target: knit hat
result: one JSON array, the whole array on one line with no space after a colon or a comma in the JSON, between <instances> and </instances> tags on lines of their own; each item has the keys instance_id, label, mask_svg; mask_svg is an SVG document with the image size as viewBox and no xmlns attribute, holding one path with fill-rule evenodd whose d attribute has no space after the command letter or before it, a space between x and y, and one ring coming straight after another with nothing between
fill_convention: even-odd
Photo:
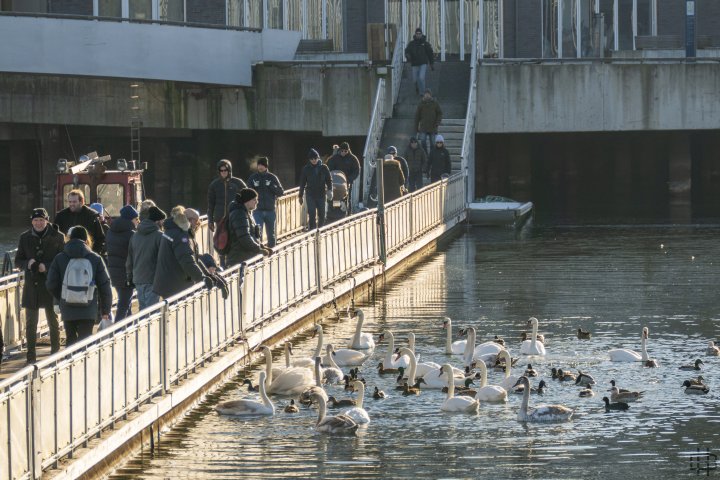
<instances>
[{"instance_id":1,"label":"knit hat","mask_svg":"<svg viewBox=\"0 0 720 480\"><path fill-rule=\"evenodd\" d=\"M102 204L100 203L92 203L90 206L90 208L94 210L101 215L104 215L104 208Z\"/></svg>"},{"instance_id":2,"label":"knit hat","mask_svg":"<svg viewBox=\"0 0 720 480\"><path fill-rule=\"evenodd\" d=\"M262 165L266 168L268 168L269 162L268 158L266 157L259 157L257 161L257 166Z\"/></svg>"},{"instance_id":3,"label":"knit hat","mask_svg":"<svg viewBox=\"0 0 720 480\"><path fill-rule=\"evenodd\" d=\"M417 143L417 138L415 137L411 137L410 139L410 143Z\"/></svg>"},{"instance_id":4,"label":"knit hat","mask_svg":"<svg viewBox=\"0 0 720 480\"><path fill-rule=\"evenodd\" d=\"M257 192L253 189L249 188L244 188L237 193L235 198L238 203L243 204L257 197L258 196Z\"/></svg>"},{"instance_id":5,"label":"knit hat","mask_svg":"<svg viewBox=\"0 0 720 480\"><path fill-rule=\"evenodd\" d=\"M166 213L159 208L155 206L151 206L148 210L148 219L154 222L165 220L167 217Z\"/></svg>"},{"instance_id":6,"label":"knit hat","mask_svg":"<svg viewBox=\"0 0 720 480\"><path fill-rule=\"evenodd\" d=\"M397 149L395 146L391 146L387 148L387 153L389 154L396 155L397 153Z\"/></svg>"},{"instance_id":7,"label":"knit hat","mask_svg":"<svg viewBox=\"0 0 720 480\"><path fill-rule=\"evenodd\" d=\"M82 226L78 225L71 228L69 234L69 239L78 239L87 242L89 235L87 230Z\"/></svg>"},{"instance_id":8,"label":"knit hat","mask_svg":"<svg viewBox=\"0 0 720 480\"><path fill-rule=\"evenodd\" d=\"M437 136L436 134L435 140L436 144L438 142L443 142L444 144L444 137L442 135L438 134Z\"/></svg>"},{"instance_id":9,"label":"knit hat","mask_svg":"<svg viewBox=\"0 0 720 480\"><path fill-rule=\"evenodd\" d=\"M43 218L47 220L49 219L49 216L47 212L44 208L34 208L31 214L31 219L39 218Z\"/></svg>"},{"instance_id":10,"label":"knit hat","mask_svg":"<svg viewBox=\"0 0 720 480\"><path fill-rule=\"evenodd\" d=\"M419 26L417 29L416 27L415 33L422 33L422 30Z\"/></svg>"},{"instance_id":11,"label":"knit hat","mask_svg":"<svg viewBox=\"0 0 720 480\"><path fill-rule=\"evenodd\" d=\"M318 151L313 148L311 148L308 153L307 158L310 159L320 158L320 153L319 155Z\"/></svg>"},{"instance_id":12,"label":"knit hat","mask_svg":"<svg viewBox=\"0 0 720 480\"><path fill-rule=\"evenodd\" d=\"M135 208L130 205L126 205L120 209L120 217L128 220L132 220L138 217L138 213Z\"/></svg>"},{"instance_id":13,"label":"knit hat","mask_svg":"<svg viewBox=\"0 0 720 480\"><path fill-rule=\"evenodd\" d=\"M344 150L350 150L350 147L348 142L343 142L339 145L339 149Z\"/></svg>"}]
</instances>

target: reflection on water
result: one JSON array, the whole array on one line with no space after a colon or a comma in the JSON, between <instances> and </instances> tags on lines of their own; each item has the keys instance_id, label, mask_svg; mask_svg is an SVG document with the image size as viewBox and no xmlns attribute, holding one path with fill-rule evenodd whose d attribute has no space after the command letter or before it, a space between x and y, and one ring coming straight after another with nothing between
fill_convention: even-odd
<instances>
[{"instance_id":1,"label":"reflection on water","mask_svg":"<svg viewBox=\"0 0 720 480\"><path fill-rule=\"evenodd\" d=\"M364 330L375 334L390 328L401 345L410 330L417 335L417 350L422 359L445 363L442 316L449 315L455 326L474 325L483 341L497 334L505 338L514 356L519 353L520 337L529 316L536 315L547 338L547 357L530 359L550 387L541 401L576 407L576 420L565 424L521 424L515 420L521 397L512 394L507 405L482 404L477 416L443 414L439 411L444 395L436 390L426 390L418 397L397 396L390 376L379 377L374 367L386 352L382 343L360 371L369 383L364 406L373 421L355 437L336 438L314 432L315 410L303 408L299 414L285 414L280 407L275 417L246 419L218 416L212 407L219 401L248 395L239 383L228 386L186 417L177 428L162 435L159 451L130 459L113 477L118 479L319 477L342 478L476 477L519 478L604 478L611 474L637 478L695 476L685 455L699 447L719 451L720 421L717 405L720 388L720 359L703 355L708 339L715 339L718 314L716 264L719 252L718 227L647 227L536 228L521 239L503 230L473 230L452 241L443 251L363 306L367 315ZM661 363L658 369L644 369L640 365L609 363L607 350L620 347L639 350L642 325L650 327L649 354ZM601 401L612 378L622 387L645 391L645 397L626 412L605 413ZM578 398L578 387L548 379L552 366L591 373L599 383L594 398ZM705 360L704 376L712 391L706 396L685 395L680 385L695 372L680 372L677 367L696 358ZM354 323L329 321L325 328L326 340L340 346L353 335ZM295 354L303 358L312 352L316 340L305 336L295 340ZM575 335L578 326L593 331L592 341L579 341ZM370 396L376 384L390 396L377 402ZM348 396L339 386L328 388L338 397ZM490 383L499 383L501 373L490 371ZM287 400L276 397L276 406L285 407ZM257 366L244 373L257 377ZM450 358L458 366L459 357Z\"/></svg>"}]
</instances>

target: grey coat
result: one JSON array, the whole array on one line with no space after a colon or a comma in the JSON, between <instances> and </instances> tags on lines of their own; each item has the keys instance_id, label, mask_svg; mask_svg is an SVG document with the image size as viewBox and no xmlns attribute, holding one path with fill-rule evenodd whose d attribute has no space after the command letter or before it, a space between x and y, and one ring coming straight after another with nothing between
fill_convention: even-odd
<instances>
[{"instance_id":1,"label":"grey coat","mask_svg":"<svg viewBox=\"0 0 720 480\"><path fill-rule=\"evenodd\" d=\"M203 280L204 276L195 259L193 250L190 243L190 238L187 230L182 229L171 219L167 219L164 224L165 232L162 234L153 284L153 292L165 298L175 295Z\"/></svg>"},{"instance_id":2,"label":"grey coat","mask_svg":"<svg viewBox=\"0 0 720 480\"><path fill-rule=\"evenodd\" d=\"M154 280L158 255L162 238L162 233L156 223L146 218L140 223L136 232L130 240L127 258L125 266L127 275L127 281L136 284L152 284Z\"/></svg>"},{"instance_id":3,"label":"grey coat","mask_svg":"<svg viewBox=\"0 0 720 480\"><path fill-rule=\"evenodd\" d=\"M232 176L232 164L226 160L222 160L218 162L218 169L221 165L229 169L229 174L225 181L219 176L210 183L208 190L208 223L219 222L227 212L229 214L229 203L234 200L235 196L242 189L248 187L242 179Z\"/></svg>"}]
</instances>

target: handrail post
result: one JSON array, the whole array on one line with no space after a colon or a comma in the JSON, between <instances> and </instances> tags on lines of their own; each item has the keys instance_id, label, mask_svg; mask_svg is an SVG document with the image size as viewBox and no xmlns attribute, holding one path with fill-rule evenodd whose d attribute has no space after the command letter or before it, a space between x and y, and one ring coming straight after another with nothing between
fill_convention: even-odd
<instances>
[{"instance_id":1,"label":"handrail post","mask_svg":"<svg viewBox=\"0 0 720 480\"><path fill-rule=\"evenodd\" d=\"M322 281L322 274L321 270L322 264L321 257L320 257L322 249L320 247L320 229L316 227L314 236L315 242L315 260L316 266L315 270L316 272L317 292L318 294L322 292L323 288Z\"/></svg>"},{"instance_id":2,"label":"handrail post","mask_svg":"<svg viewBox=\"0 0 720 480\"><path fill-rule=\"evenodd\" d=\"M387 264L386 233L384 195L384 159L378 159L379 164L376 168L377 201L377 215L379 244L379 259L383 264Z\"/></svg>"},{"instance_id":3,"label":"handrail post","mask_svg":"<svg viewBox=\"0 0 720 480\"><path fill-rule=\"evenodd\" d=\"M160 340L161 344L160 347L161 353L160 357L161 365L161 369L162 395L165 395L169 387L168 385L167 366L167 354L168 356L167 348L168 344L167 337L167 301L163 301L160 328Z\"/></svg>"}]
</instances>

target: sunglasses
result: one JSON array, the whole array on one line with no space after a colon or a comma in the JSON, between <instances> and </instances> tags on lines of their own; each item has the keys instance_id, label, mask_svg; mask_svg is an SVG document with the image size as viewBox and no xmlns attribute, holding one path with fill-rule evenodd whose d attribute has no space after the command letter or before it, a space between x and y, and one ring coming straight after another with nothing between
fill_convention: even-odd
<instances>
[{"instance_id":1,"label":"sunglasses","mask_svg":"<svg viewBox=\"0 0 720 480\"><path fill-rule=\"evenodd\" d=\"M219 172L228 172L229 170L225 168L221 168L220 170L219 168Z\"/></svg>"}]
</instances>

